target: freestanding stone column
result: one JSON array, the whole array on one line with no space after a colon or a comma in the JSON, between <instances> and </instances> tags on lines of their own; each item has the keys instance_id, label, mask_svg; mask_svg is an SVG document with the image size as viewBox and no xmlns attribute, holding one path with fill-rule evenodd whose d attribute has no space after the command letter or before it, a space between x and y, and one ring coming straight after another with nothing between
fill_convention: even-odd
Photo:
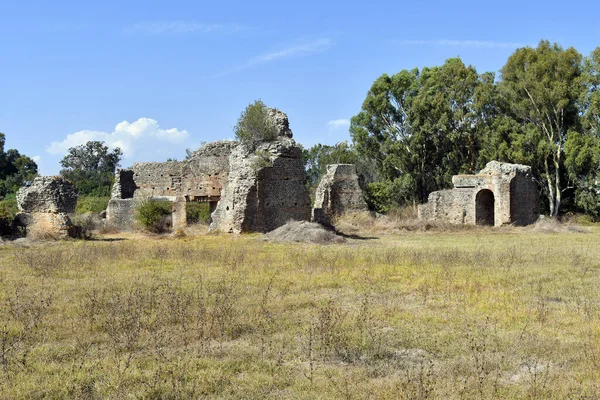
<instances>
[{"instance_id":1,"label":"freestanding stone column","mask_svg":"<svg viewBox=\"0 0 600 400\"><path fill-rule=\"evenodd\" d=\"M17 194L17 205L21 212L15 218L17 225L24 226L28 235L41 238L49 237L62 238L74 235L74 230L69 215L75 211L78 195L76 188L71 182L59 176L36 177L31 185L20 189Z\"/></svg>"},{"instance_id":2,"label":"freestanding stone column","mask_svg":"<svg viewBox=\"0 0 600 400\"><path fill-rule=\"evenodd\" d=\"M186 199L183 197L178 196L172 204L172 220L173 230L175 231L183 229L187 226L187 212L186 208L187 204Z\"/></svg>"},{"instance_id":3,"label":"freestanding stone column","mask_svg":"<svg viewBox=\"0 0 600 400\"><path fill-rule=\"evenodd\" d=\"M312 217L313 221L326 225L331 225L335 217L351 211L367 211L368 207L364 199L363 191L360 187L356 170L355 165L351 164L333 164L327 166L327 172L323 177L316 191L315 203L312 213Z\"/></svg>"}]
</instances>

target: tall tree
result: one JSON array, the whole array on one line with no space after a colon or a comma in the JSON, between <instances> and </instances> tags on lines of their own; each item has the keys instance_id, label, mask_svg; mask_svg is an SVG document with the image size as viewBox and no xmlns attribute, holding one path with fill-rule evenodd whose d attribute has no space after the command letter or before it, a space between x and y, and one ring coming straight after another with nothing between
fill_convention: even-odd
<instances>
[{"instance_id":1,"label":"tall tree","mask_svg":"<svg viewBox=\"0 0 600 400\"><path fill-rule=\"evenodd\" d=\"M584 58L582 79L583 89L579 103L579 114L582 120L582 132L571 132L565 144L565 162L569 179L576 183L575 202L579 209L596 218L600 218L600 47L597 47L589 57Z\"/></svg>"},{"instance_id":2,"label":"tall tree","mask_svg":"<svg viewBox=\"0 0 600 400\"><path fill-rule=\"evenodd\" d=\"M108 196L110 193L112 182L115 171L118 166L122 156L122 151L118 147L110 151L103 141L89 141L85 144L69 148L67 155L60 162L62 168L61 175L73 182L81 194L96 196Z\"/></svg>"},{"instance_id":3,"label":"tall tree","mask_svg":"<svg viewBox=\"0 0 600 400\"><path fill-rule=\"evenodd\" d=\"M0 196L2 198L15 193L25 182L33 179L38 174L38 167L34 160L28 156L20 154L19 150L11 149L4 151L5 139L5 135L0 132Z\"/></svg>"},{"instance_id":4,"label":"tall tree","mask_svg":"<svg viewBox=\"0 0 600 400\"><path fill-rule=\"evenodd\" d=\"M573 48L564 49L557 44L551 44L547 41L541 41L535 49L528 47L518 49L509 58L502 70L502 79L499 84L499 89L507 101L511 114L524 130L520 138L515 137L515 145L520 142L531 143L537 165L533 164L544 183L543 191L547 197L551 216L556 216L559 212L564 191L566 190L564 159L564 147L570 133L580 131L577 101L581 94L582 87L580 78L582 70L581 65L582 55Z\"/></svg>"},{"instance_id":5,"label":"tall tree","mask_svg":"<svg viewBox=\"0 0 600 400\"><path fill-rule=\"evenodd\" d=\"M451 186L451 176L460 172L472 172L478 167L480 138L489 119L490 107L487 102L494 80L493 74L479 75L473 66L466 66L458 57L446 61L441 67L425 68L420 72L416 69L410 71L404 70L393 76L383 75L373 83L363 104L361 112L352 119L350 129L354 145L361 156L376 160L380 179L394 189L386 189L382 183L377 184L379 193L396 193L398 204L412 200L425 201L429 192Z\"/></svg>"}]
</instances>

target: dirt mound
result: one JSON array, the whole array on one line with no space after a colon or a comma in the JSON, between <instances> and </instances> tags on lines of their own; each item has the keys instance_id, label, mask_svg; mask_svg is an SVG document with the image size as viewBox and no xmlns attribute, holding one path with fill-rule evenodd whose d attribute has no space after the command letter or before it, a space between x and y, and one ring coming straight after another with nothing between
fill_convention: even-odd
<instances>
[{"instance_id":1,"label":"dirt mound","mask_svg":"<svg viewBox=\"0 0 600 400\"><path fill-rule=\"evenodd\" d=\"M318 223L314 223L303 221L289 221L288 223L266 234L266 239L270 241L281 242L302 242L318 244L333 244L345 242L345 238L336 234L335 232L328 230Z\"/></svg>"}]
</instances>

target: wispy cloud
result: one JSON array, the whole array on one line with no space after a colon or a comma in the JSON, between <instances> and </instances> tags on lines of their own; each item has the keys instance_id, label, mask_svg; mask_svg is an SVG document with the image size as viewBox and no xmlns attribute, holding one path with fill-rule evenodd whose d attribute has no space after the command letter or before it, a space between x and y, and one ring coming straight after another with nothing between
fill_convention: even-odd
<instances>
[{"instance_id":1,"label":"wispy cloud","mask_svg":"<svg viewBox=\"0 0 600 400\"><path fill-rule=\"evenodd\" d=\"M162 22L146 22L138 23L128 27L126 30L132 32L150 35L171 34L190 34L199 33L203 34L214 33L234 33L243 29L242 25L230 24L213 24L197 22L173 21L164 21Z\"/></svg>"},{"instance_id":2,"label":"wispy cloud","mask_svg":"<svg viewBox=\"0 0 600 400\"><path fill-rule=\"evenodd\" d=\"M335 119L337 120L332 120L328 122L328 126L333 129L336 128L349 127L350 125L350 120L346 119Z\"/></svg>"},{"instance_id":3,"label":"wispy cloud","mask_svg":"<svg viewBox=\"0 0 600 400\"><path fill-rule=\"evenodd\" d=\"M440 39L438 40L400 40L395 43L406 45L432 45L448 47L468 47L491 48L514 48L527 46L527 44L512 42L477 40L460 40Z\"/></svg>"},{"instance_id":4,"label":"wispy cloud","mask_svg":"<svg viewBox=\"0 0 600 400\"><path fill-rule=\"evenodd\" d=\"M301 57L323 52L331 48L334 44L333 40L326 38L322 38L309 42L292 46L282 49L262 54L252 58L246 62L228 69L221 73L215 76L218 77L250 68L260 65L288 58Z\"/></svg>"}]
</instances>

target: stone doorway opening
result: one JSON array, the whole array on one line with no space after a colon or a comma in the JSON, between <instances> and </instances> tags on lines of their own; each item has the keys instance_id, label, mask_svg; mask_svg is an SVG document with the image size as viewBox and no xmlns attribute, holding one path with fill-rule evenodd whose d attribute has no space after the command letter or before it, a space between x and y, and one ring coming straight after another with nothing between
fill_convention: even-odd
<instances>
[{"instance_id":1,"label":"stone doorway opening","mask_svg":"<svg viewBox=\"0 0 600 400\"><path fill-rule=\"evenodd\" d=\"M483 189L477 193L476 198L476 225L492 226L496 225L495 224L494 205L495 201L493 191L487 189Z\"/></svg>"},{"instance_id":2,"label":"stone doorway opening","mask_svg":"<svg viewBox=\"0 0 600 400\"><path fill-rule=\"evenodd\" d=\"M216 210L220 197L218 196L185 196L187 216L186 217L187 224L194 224L199 223L208 224L212 223L212 213Z\"/></svg>"}]
</instances>

